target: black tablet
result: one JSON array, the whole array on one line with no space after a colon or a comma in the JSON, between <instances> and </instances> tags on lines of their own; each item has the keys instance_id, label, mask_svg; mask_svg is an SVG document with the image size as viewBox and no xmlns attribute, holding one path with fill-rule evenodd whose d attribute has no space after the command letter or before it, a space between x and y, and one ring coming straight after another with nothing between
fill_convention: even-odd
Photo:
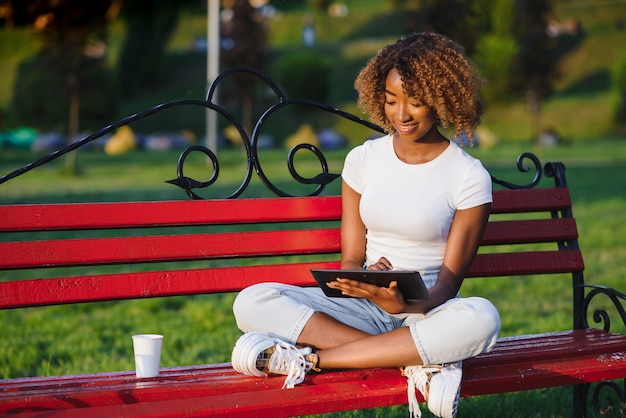
<instances>
[{"instance_id":1,"label":"black tablet","mask_svg":"<svg viewBox=\"0 0 626 418\"><path fill-rule=\"evenodd\" d=\"M338 290L331 289L326 284L339 278L345 278L364 282L382 287L389 287L390 282L394 281L398 281L398 287L405 299L429 299L429 293L418 271L391 270L387 271L365 270L346 270L312 269L311 273L327 297L347 297Z\"/></svg>"}]
</instances>

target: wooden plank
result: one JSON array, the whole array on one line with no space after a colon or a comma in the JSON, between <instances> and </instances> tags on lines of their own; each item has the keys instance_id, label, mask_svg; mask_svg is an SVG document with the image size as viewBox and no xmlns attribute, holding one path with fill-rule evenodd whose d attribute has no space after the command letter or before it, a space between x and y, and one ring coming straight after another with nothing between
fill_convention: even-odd
<instances>
[{"instance_id":1,"label":"wooden plank","mask_svg":"<svg viewBox=\"0 0 626 418\"><path fill-rule=\"evenodd\" d=\"M335 371L308 375L304 383L288 390L280 390L284 377L279 376L259 379L238 374L227 364L164 369L158 378L137 380L132 372L120 372L45 378L26 378L0 381L0 413L23 410L36 406L42 409L64 409L64 416L76 416L83 406L96 407L89 410L89 416L140 416L146 414L205 416L286 416L375 407L406 403L406 380L397 369L378 369ZM512 337L499 340L493 351L463 362L462 396L498 393L626 377L626 335L604 333L600 330L578 330L547 334ZM559 345L560 354L555 357L544 355L545 348Z\"/></svg>"},{"instance_id":2,"label":"wooden plank","mask_svg":"<svg viewBox=\"0 0 626 418\"><path fill-rule=\"evenodd\" d=\"M541 189L501 190L493 191L493 201L491 210L492 214L507 213L540 212L546 211L559 210L570 208L572 204L568 188L539 188Z\"/></svg>"},{"instance_id":3,"label":"wooden plank","mask_svg":"<svg viewBox=\"0 0 626 418\"><path fill-rule=\"evenodd\" d=\"M338 268L338 261L295 264L196 269L171 270L159 271L25 280L0 282L0 309L106 300L112 300L236 291L255 283L267 281L280 281L296 285L309 286L316 285L309 273L309 268ZM496 276L557 273L576 271L582 271L584 265L580 251L549 251L541 252L489 254L478 254L469 272L467 277L492 277Z\"/></svg>"},{"instance_id":4,"label":"wooden plank","mask_svg":"<svg viewBox=\"0 0 626 418\"><path fill-rule=\"evenodd\" d=\"M309 273L310 268L338 268L338 262L315 262L311 263L179 270L129 273L26 280L0 282L0 309L106 300L113 300L237 291L252 284L267 281L278 281L303 286L316 285ZM581 271L584 267L580 251L550 251L542 252L490 254L478 254L469 272L467 277L488 277L508 275L559 273L575 271Z\"/></svg>"},{"instance_id":5,"label":"wooden plank","mask_svg":"<svg viewBox=\"0 0 626 418\"><path fill-rule=\"evenodd\" d=\"M239 258L263 256L338 253L340 249L340 232L338 228L322 229L202 234L183 234L177 235L50 240L0 243L0 269L19 269L41 267L128 264L169 261L205 260L223 258Z\"/></svg>"},{"instance_id":6,"label":"wooden plank","mask_svg":"<svg viewBox=\"0 0 626 418\"><path fill-rule=\"evenodd\" d=\"M570 240L579 238L575 220L571 218L558 219L519 220L509 221L492 221L488 223L482 240L481 245L492 245L531 243L554 242Z\"/></svg>"},{"instance_id":7,"label":"wooden plank","mask_svg":"<svg viewBox=\"0 0 626 418\"><path fill-rule=\"evenodd\" d=\"M318 262L197 269L128 273L60 278L54 278L0 282L0 309L101 301L216 293L239 291L246 287L259 282L277 281L300 286L312 286L316 285L310 273L310 268L339 268L339 261Z\"/></svg>"},{"instance_id":8,"label":"wooden plank","mask_svg":"<svg viewBox=\"0 0 626 418\"><path fill-rule=\"evenodd\" d=\"M478 254L475 259L466 277L488 277L518 275L569 273L584 270L584 264L580 250L572 250L560 251L556 250L554 251L533 251L513 253L504 253Z\"/></svg>"},{"instance_id":9,"label":"wooden plank","mask_svg":"<svg viewBox=\"0 0 626 418\"><path fill-rule=\"evenodd\" d=\"M253 199L139 202L12 205L0 205L0 232L18 231L67 230L117 228L218 224L237 224L271 222L283 222L321 220L338 220L341 216L341 201L339 196L329 197L257 198Z\"/></svg>"},{"instance_id":10,"label":"wooden plank","mask_svg":"<svg viewBox=\"0 0 626 418\"><path fill-rule=\"evenodd\" d=\"M59 204L0 205L0 232L117 228L215 224L227 224L321 220L338 220L341 216L341 200L340 196L321 197L265 198L230 200L167 201L157 202L126 202ZM555 210L571 207L571 200L567 188L546 188L526 190L498 190L493 192L494 200L491 213L512 213Z\"/></svg>"}]
</instances>

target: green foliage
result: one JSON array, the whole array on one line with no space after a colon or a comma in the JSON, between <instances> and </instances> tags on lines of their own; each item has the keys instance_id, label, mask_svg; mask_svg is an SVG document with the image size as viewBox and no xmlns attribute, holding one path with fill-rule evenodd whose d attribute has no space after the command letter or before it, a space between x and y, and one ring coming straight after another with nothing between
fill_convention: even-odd
<instances>
[{"instance_id":1,"label":"green foliage","mask_svg":"<svg viewBox=\"0 0 626 418\"><path fill-rule=\"evenodd\" d=\"M329 6L331 5L332 1L330 0L307 0L307 3L312 10L316 12L322 13L326 12Z\"/></svg>"},{"instance_id":2,"label":"green foliage","mask_svg":"<svg viewBox=\"0 0 626 418\"><path fill-rule=\"evenodd\" d=\"M484 21L480 17L484 11L478 10L474 3L474 0L412 0L408 2L410 6L406 14L406 21L405 25L407 32L418 31L431 31L441 33L462 44L467 51L472 53L480 32L485 29L480 26Z\"/></svg>"},{"instance_id":3,"label":"green foliage","mask_svg":"<svg viewBox=\"0 0 626 418\"><path fill-rule=\"evenodd\" d=\"M127 32L119 59L118 74L120 88L123 95L130 96L144 89L155 86L158 81L159 69L168 40L176 27L179 6L185 1L167 2L144 2L137 0L125 1L122 11L126 24Z\"/></svg>"},{"instance_id":4,"label":"green foliage","mask_svg":"<svg viewBox=\"0 0 626 418\"><path fill-rule=\"evenodd\" d=\"M515 0L490 0L491 13L490 18L493 36L502 37L510 37L513 26Z\"/></svg>"},{"instance_id":5,"label":"green foliage","mask_svg":"<svg viewBox=\"0 0 626 418\"><path fill-rule=\"evenodd\" d=\"M65 132L67 128L70 96L72 89L66 70L57 56L49 52L44 52L22 62L19 67L18 76L15 82L13 101L7 117L9 124L31 126L41 130L59 130ZM80 100L81 129L97 129L109 123L116 113L117 98L111 72L101 60L87 57L82 55L78 64L80 75L77 88Z\"/></svg>"},{"instance_id":6,"label":"green foliage","mask_svg":"<svg viewBox=\"0 0 626 418\"><path fill-rule=\"evenodd\" d=\"M620 59L616 61L612 68L612 83L615 90L622 94L626 94L626 54L620 58Z\"/></svg>"},{"instance_id":7,"label":"green foliage","mask_svg":"<svg viewBox=\"0 0 626 418\"><path fill-rule=\"evenodd\" d=\"M551 52L555 47L555 41L546 35L547 20L551 10L551 0L516 0L514 12L513 27L513 34L518 45L519 50L514 62L512 74L513 88L522 93L528 92L539 99L546 98L553 90L553 85L556 72L556 63Z\"/></svg>"},{"instance_id":8,"label":"green foliage","mask_svg":"<svg viewBox=\"0 0 626 418\"><path fill-rule=\"evenodd\" d=\"M483 77L487 79L488 83L483 90L483 96L487 102L492 102L505 99L510 97L510 73L512 69L511 62L518 52L518 48L515 40L509 37L494 35L486 35L480 39L477 45L475 53L473 57Z\"/></svg>"},{"instance_id":9,"label":"green foliage","mask_svg":"<svg viewBox=\"0 0 626 418\"><path fill-rule=\"evenodd\" d=\"M275 67L276 81L285 91L288 96L292 98L305 98L325 102L329 93L332 68L332 64L330 58L322 55L317 51L297 51L283 56L276 62Z\"/></svg>"},{"instance_id":10,"label":"green foliage","mask_svg":"<svg viewBox=\"0 0 626 418\"><path fill-rule=\"evenodd\" d=\"M626 55L624 55L612 66L612 84L617 96L617 100L614 111L615 117L615 121L621 125L626 125Z\"/></svg>"}]
</instances>

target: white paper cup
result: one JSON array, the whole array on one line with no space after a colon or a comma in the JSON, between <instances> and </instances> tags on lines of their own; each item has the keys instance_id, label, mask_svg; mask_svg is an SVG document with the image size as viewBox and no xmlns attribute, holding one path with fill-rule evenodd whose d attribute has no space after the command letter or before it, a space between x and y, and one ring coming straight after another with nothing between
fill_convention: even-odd
<instances>
[{"instance_id":1,"label":"white paper cup","mask_svg":"<svg viewBox=\"0 0 626 418\"><path fill-rule=\"evenodd\" d=\"M136 376L139 378L149 378L158 376L160 367L160 361L163 337L162 335L154 334L141 334L132 336L133 342L136 371Z\"/></svg>"}]
</instances>

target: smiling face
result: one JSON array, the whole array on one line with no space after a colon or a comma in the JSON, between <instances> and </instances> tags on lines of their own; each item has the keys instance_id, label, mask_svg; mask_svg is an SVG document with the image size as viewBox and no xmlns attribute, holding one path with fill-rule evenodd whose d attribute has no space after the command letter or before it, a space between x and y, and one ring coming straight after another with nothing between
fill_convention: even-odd
<instances>
[{"instance_id":1,"label":"smiling face","mask_svg":"<svg viewBox=\"0 0 626 418\"><path fill-rule=\"evenodd\" d=\"M394 67L388 74L386 78L385 91L385 103L384 108L385 114L395 129L399 139L413 141L413 142L422 141L426 142L438 138L437 121L436 116L430 107L424 106L416 102L415 98L407 96L403 89L401 76Z\"/></svg>"}]
</instances>

